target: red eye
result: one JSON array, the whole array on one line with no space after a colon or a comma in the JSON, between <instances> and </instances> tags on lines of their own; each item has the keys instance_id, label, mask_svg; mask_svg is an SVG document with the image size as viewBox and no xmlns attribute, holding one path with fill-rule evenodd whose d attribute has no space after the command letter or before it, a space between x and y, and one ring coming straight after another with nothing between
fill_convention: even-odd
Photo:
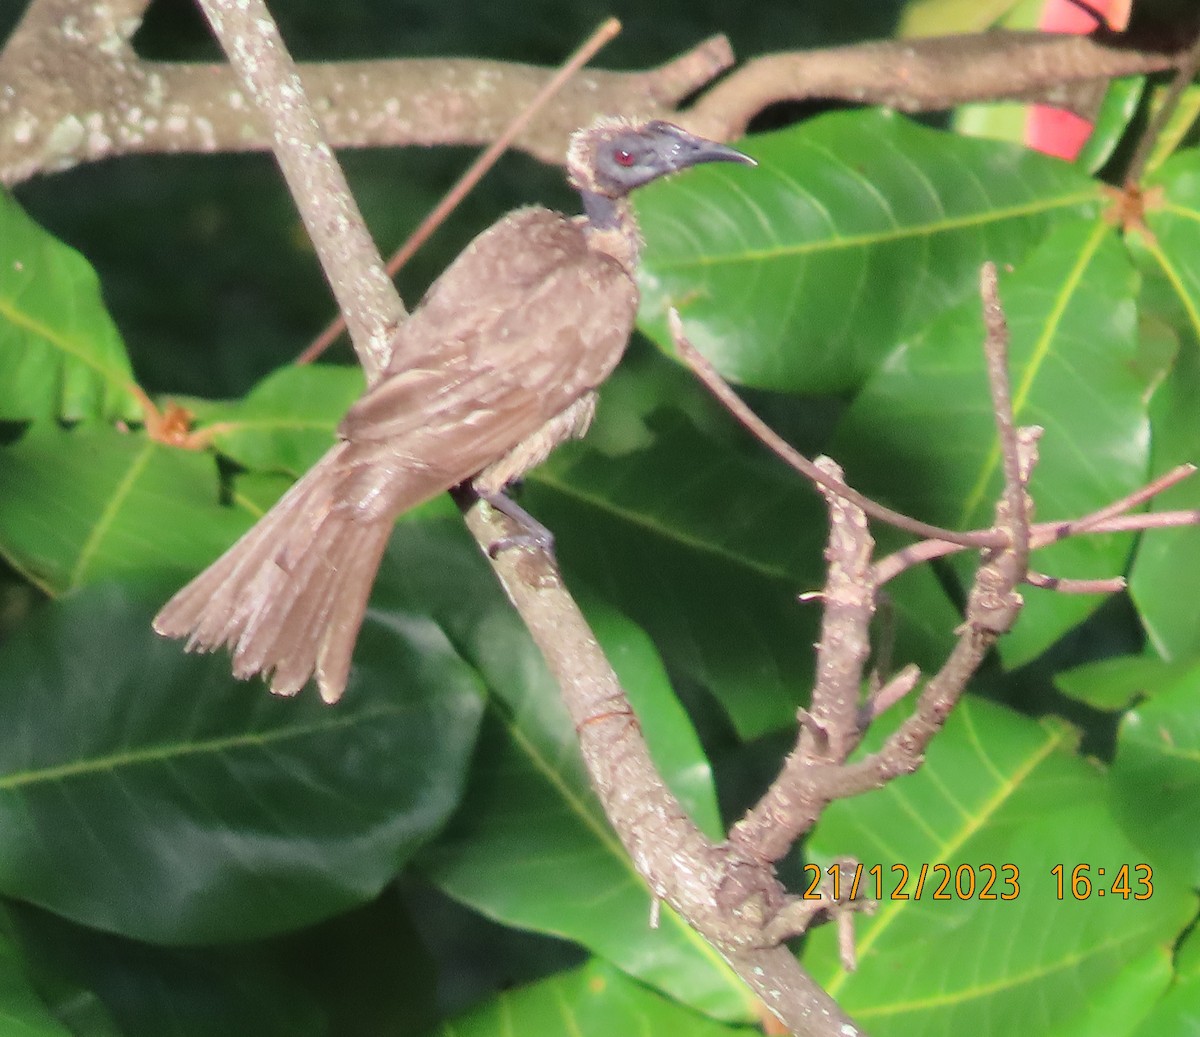
<instances>
[{"instance_id":1,"label":"red eye","mask_svg":"<svg viewBox=\"0 0 1200 1037\"><path fill-rule=\"evenodd\" d=\"M635 157L630 151L620 148L616 148L613 153L613 156L618 165L625 167L631 167L635 162Z\"/></svg>"}]
</instances>

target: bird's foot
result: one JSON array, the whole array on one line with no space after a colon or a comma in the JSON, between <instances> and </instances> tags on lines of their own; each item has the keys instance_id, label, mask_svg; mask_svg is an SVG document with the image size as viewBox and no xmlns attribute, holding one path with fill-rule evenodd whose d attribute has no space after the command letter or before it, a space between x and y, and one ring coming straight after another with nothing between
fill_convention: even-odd
<instances>
[{"instance_id":1,"label":"bird's foot","mask_svg":"<svg viewBox=\"0 0 1200 1037\"><path fill-rule=\"evenodd\" d=\"M553 560L554 556L554 537L550 530L509 497L502 493L495 493L484 496L488 504L507 517L520 527L519 531L499 538L488 546L488 556L495 559L502 551L515 547L521 547L533 551L541 551Z\"/></svg>"}]
</instances>

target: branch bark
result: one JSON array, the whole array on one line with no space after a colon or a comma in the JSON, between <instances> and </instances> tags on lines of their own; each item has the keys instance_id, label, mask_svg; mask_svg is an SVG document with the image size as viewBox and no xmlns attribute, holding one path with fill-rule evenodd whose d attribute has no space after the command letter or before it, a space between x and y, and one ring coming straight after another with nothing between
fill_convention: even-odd
<instances>
[{"instance_id":1,"label":"branch bark","mask_svg":"<svg viewBox=\"0 0 1200 1037\"><path fill-rule=\"evenodd\" d=\"M728 41L719 35L660 67L634 72L582 71L515 142L515 146L548 163L561 163L568 134L601 112L670 118L704 135L724 140L742 134L752 117L771 103L819 98L890 106L907 113L940 110L968 101L1005 100L1037 101L1089 113L1109 78L1174 69L1186 60L1188 43L1109 34L1085 37L1027 33L995 32L919 40L874 42L838 48L767 55L749 62L712 88L691 109L679 109L681 101L704 87L733 63ZM11 185L38 174L120 154L255 151L271 147L269 129L228 65L191 65L141 61L130 46L147 0L92 5L84 0L33 0L0 54L0 183ZM299 66L300 80L333 148L487 143L499 136L511 115L535 95L554 70L512 63L461 59L315 63Z\"/></svg>"},{"instance_id":2,"label":"branch bark","mask_svg":"<svg viewBox=\"0 0 1200 1037\"><path fill-rule=\"evenodd\" d=\"M379 377L390 359L392 334L406 313L337 162L323 136L297 72L263 0L199 0L201 6L244 89L271 125L274 153L334 293L369 385Z\"/></svg>"},{"instance_id":3,"label":"branch bark","mask_svg":"<svg viewBox=\"0 0 1200 1037\"><path fill-rule=\"evenodd\" d=\"M230 65L182 64L142 61L129 44L140 23L146 0L97 6L80 0L34 0L0 53L0 182L10 186L34 175L122 154L262 151L272 147L271 129ZM301 82L330 144L336 148L409 145L484 144L495 139L556 71L527 65L467 59L432 59L314 63L297 66ZM633 72L582 70L515 141L515 146L548 163L561 164L569 133L604 112L670 116L681 99L695 92L733 62L728 40L717 35L658 68Z\"/></svg>"},{"instance_id":4,"label":"branch bark","mask_svg":"<svg viewBox=\"0 0 1200 1037\"><path fill-rule=\"evenodd\" d=\"M909 113L943 110L967 102L1006 100L1044 103L1092 115L1109 79L1172 69L1186 60L1187 49L1152 39L1098 34L1088 37L1027 32L992 31L984 33L911 40L882 41L806 52L781 53L755 58L707 92L689 112L689 126L704 134L733 138L743 133L751 118L773 102L824 99L885 106Z\"/></svg>"}]
</instances>

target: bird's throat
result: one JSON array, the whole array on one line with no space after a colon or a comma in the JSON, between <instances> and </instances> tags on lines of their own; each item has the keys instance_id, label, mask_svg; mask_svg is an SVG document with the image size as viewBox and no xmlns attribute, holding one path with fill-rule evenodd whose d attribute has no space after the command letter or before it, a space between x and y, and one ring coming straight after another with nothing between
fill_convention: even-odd
<instances>
[{"instance_id":1,"label":"bird's throat","mask_svg":"<svg viewBox=\"0 0 1200 1037\"><path fill-rule=\"evenodd\" d=\"M619 262L632 276L635 270L642 242L638 226L628 199L624 198L613 198L587 191L580 191L587 218L585 226L589 247L596 251L604 252Z\"/></svg>"}]
</instances>

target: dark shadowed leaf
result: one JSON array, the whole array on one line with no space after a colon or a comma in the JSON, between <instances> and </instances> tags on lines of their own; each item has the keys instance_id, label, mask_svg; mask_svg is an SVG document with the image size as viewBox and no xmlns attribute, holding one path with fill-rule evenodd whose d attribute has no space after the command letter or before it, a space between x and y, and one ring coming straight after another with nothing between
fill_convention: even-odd
<instances>
[{"instance_id":1,"label":"dark shadowed leaf","mask_svg":"<svg viewBox=\"0 0 1200 1037\"><path fill-rule=\"evenodd\" d=\"M569 1033L575 1037L610 1037L617 1034L647 1033L696 1037L729 1037L759 1033L757 1028L727 1026L675 1003L637 983L603 961L593 961L573 971L556 975L501 995L435 1031L442 1037L491 1037L502 1033L546 1036Z\"/></svg>"},{"instance_id":2,"label":"dark shadowed leaf","mask_svg":"<svg viewBox=\"0 0 1200 1037\"><path fill-rule=\"evenodd\" d=\"M46 1003L35 990L30 979L30 966L18 945L6 934L0 934L0 1024L6 1037L69 1037L72 1031L53 1015Z\"/></svg>"},{"instance_id":3,"label":"dark shadowed leaf","mask_svg":"<svg viewBox=\"0 0 1200 1037\"><path fill-rule=\"evenodd\" d=\"M27 906L12 909L23 941L41 976L52 975L67 995L57 999L54 1006L73 1034L89 1037L226 1037L231 1034L252 1033L258 1037L321 1037L329 1033L317 1003L300 983L284 975L265 944L242 943L230 948L177 948L153 946L89 929Z\"/></svg>"},{"instance_id":4,"label":"dark shadowed leaf","mask_svg":"<svg viewBox=\"0 0 1200 1037\"><path fill-rule=\"evenodd\" d=\"M394 611L367 620L346 698L336 707L325 707L311 691L289 701L272 698L259 681L241 685L230 677L227 656L184 656L179 643L156 638L148 625L159 596L142 598L108 585L48 606L0 648L0 710L7 719L0 745L0 890L89 925L146 940L185 944L265 935L309 922L373 897L415 849L438 829L457 802L482 705L476 678L430 621Z\"/></svg>"},{"instance_id":5,"label":"dark shadowed leaf","mask_svg":"<svg viewBox=\"0 0 1200 1037\"><path fill-rule=\"evenodd\" d=\"M1190 672L1158 689L1158 694L1123 715L1112 776L1117 813L1138 849L1151 860L1173 865L1195 885L1200 885L1200 827L1196 823L1197 805L1200 801L1200 666L1193 665Z\"/></svg>"}]
</instances>

